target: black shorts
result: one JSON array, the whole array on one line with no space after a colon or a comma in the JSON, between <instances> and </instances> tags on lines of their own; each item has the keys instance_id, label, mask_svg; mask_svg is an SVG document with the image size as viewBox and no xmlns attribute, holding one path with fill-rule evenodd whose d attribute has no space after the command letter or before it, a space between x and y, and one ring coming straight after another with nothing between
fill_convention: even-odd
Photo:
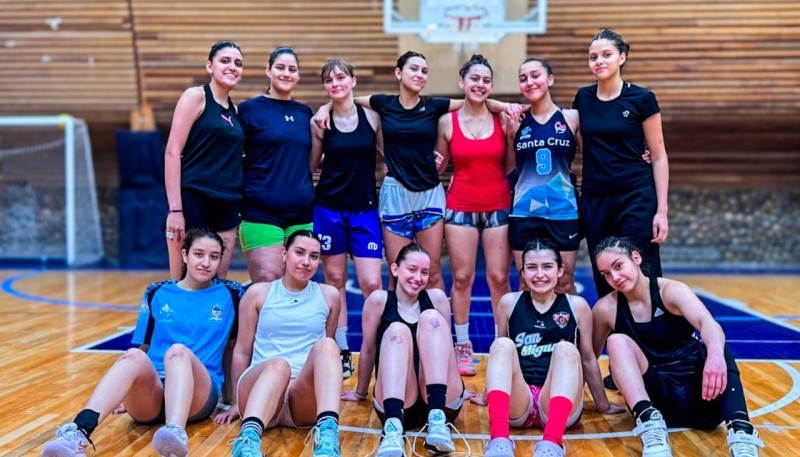
<instances>
[{"instance_id":1,"label":"black shorts","mask_svg":"<svg viewBox=\"0 0 800 457\"><path fill-rule=\"evenodd\" d=\"M508 239L513 251L522 251L527 243L536 238L547 238L554 242L559 251L577 251L583 236L578 220L551 220L534 217L509 217Z\"/></svg>"},{"instance_id":2,"label":"black shorts","mask_svg":"<svg viewBox=\"0 0 800 457\"><path fill-rule=\"evenodd\" d=\"M685 359L677 360L669 364L651 365L643 376L645 388L655 408L661 412L668 427L687 427L704 430L714 429L723 421L722 411L717 400L708 401L702 400L703 371L707 353L705 346L701 345L696 354ZM734 373L738 376L739 372L734 358L726 346L725 351L725 358L728 369L729 376Z\"/></svg>"},{"instance_id":3,"label":"black shorts","mask_svg":"<svg viewBox=\"0 0 800 457\"><path fill-rule=\"evenodd\" d=\"M240 202L236 201L227 201L219 200L189 189L182 189L181 193L182 197L183 213L186 229L197 228L206 228L217 232L221 232L236 228L239 224L241 220L240 213Z\"/></svg>"},{"instance_id":4,"label":"black shorts","mask_svg":"<svg viewBox=\"0 0 800 457\"><path fill-rule=\"evenodd\" d=\"M421 394L415 403L408 408L405 408L403 414L403 425L406 430L422 428L427 423L428 411L428 404L423 400ZM456 420L463 406L463 398L457 408L445 407L444 411L447 422L452 423ZM382 424L386 421L385 412L375 407L375 411Z\"/></svg>"}]
</instances>

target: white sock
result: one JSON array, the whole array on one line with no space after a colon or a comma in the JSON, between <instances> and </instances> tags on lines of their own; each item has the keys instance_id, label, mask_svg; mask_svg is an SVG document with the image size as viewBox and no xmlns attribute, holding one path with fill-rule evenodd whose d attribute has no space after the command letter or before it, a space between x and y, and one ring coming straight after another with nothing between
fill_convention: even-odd
<instances>
[{"instance_id":1,"label":"white sock","mask_svg":"<svg viewBox=\"0 0 800 457\"><path fill-rule=\"evenodd\" d=\"M466 343L470 341L469 334L469 323L464 324L456 324L454 325L456 336L456 344L462 344Z\"/></svg>"},{"instance_id":2,"label":"white sock","mask_svg":"<svg viewBox=\"0 0 800 457\"><path fill-rule=\"evenodd\" d=\"M494 339L497 339L498 335L498 327L495 323L494 328Z\"/></svg>"},{"instance_id":3,"label":"white sock","mask_svg":"<svg viewBox=\"0 0 800 457\"><path fill-rule=\"evenodd\" d=\"M349 350L349 348L347 340L347 336L348 326L343 326L336 329L335 335L335 339L338 345L341 350Z\"/></svg>"}]
</instances>

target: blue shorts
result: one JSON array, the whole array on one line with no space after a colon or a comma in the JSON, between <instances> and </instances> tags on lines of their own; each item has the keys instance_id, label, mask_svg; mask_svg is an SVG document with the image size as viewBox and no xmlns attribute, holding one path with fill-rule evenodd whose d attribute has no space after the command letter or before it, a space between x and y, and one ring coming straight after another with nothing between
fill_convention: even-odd
<instances>
[{"instance_id":1,"label":"blue shorts","mask_svg":"<svg viewBox=\"0 0 800 457\"><path fill-rule=\"evenodd\" d=\"M322 247L322 255L336 255L349 252L353 257L374 258L381 259L383 247L380 222L377 210L375 209L364 211L339 211L316 205L313 210L315 232L319 234Z\"/></svg>"},{"instance_id":2,"label":"blue shorts","mask_svg":"<svg viewBox=\"0 0 800 457\"><path fill-rule=\"evenodd\" d=\"M386 176L380 190L380 218L384 228L393 233L408 239L414 239L415 234L433 226L444 218L445 197L443 188L441 184L431 189L418 192L408 190L394 178Z\"/></svg>"}]
</instances>

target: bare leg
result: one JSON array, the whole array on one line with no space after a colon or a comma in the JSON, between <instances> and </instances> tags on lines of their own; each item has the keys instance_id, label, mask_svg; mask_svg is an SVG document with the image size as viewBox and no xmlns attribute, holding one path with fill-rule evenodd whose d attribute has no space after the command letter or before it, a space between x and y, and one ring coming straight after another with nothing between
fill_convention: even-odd
<instances>
[{"instance_id":1,"label":"bare leg","mask_svg":"<svg viewBox=\"0 0 800 457\"><path fill-rule=\"evenodd\" d=\"M272 359L261 363L246 373L239 382L238 397L238 403L242 418L255 417L261 420L264 424L268 424L272 418L276 416L283 404L285 393L291 378L291 368L285 359Z\"/></svg>"},{"instance_id":2,"label":"bare leg","mask_svg":"<svg viewBox=\"0 0 800 457\"><path fill-rule=\"evenodd\" d=\"M416 233L416 240L429 254L431 261L429 272L429 277L428 288L438 288L444 290L444 283L441 274L441 256L444 232L444 222L442 218L432 226L426 229Z\"/></svg>"},{"instance_id":3,"label":"bare leg","mask_svg":"<svg viewBox=\"0 0 800 457\"><path fill-rule=\"evenodd\" d=\"M522 375L518 356L514 342L508 338L502 337L496 339L491 345L486 374L486 391L498 390L508 393L510 397L509 419L517 419L524 415L530 406L530 390Z\"/></svg>"},{"instance_id":4,"label":"bare leg","mask_svg":"<svg viewBox=\"0 0 800 457\"><path fill-rule=\"evenodd\" d=\"M445 232L452 269L453 281L450 297L454 321L457 326L469 323L469 316L472 286L474 282L479 231L472 227L461 226L452 224L445 224Z\"/></svg>"},{"instance_id":5,"label":"bare leg","mask_svg":"<svg viewBox=\"0 0 800 457\"><path fill-rule=\"evenodd\" d=\"M324 272L325 283L334 287L339 291L341 303L338 324L339 328L347 326L347 307L345 286L347 279L347 261L345 253L327 256L322 256L322 260Z\"/></svg>"},{"instance_id":6,"label":"bare leg","mask_svg":"<svg viewBox=\"0 0 800 457\"><path fill-rule=\"evenodd\" d=\"M342 382L342 369L338 347L332 338L325 337L314 344L306 362L295 380L289 387L289 406L293 421L299 426L305 426L314 424L319 413L326 411L338 412L341 398Z\"/></svg>"},{"instance_id":7,"label":"bare leg","mask_svg":"<svg viewBox=\"0 0 800 457\"><path fill-rule=\"evenodd\" d=\"M84 409L90 409L99 413L98 424L114 409L123 402L131 416L141 420L149 420L154 418L160 413L164 395L164 389L156 371L146 354L138 349L130 349L120 357L99 382L86 404Z\"/></svg>"},{"instance_id":8,"label":"bare leg","mask_svg":"<svg viewBox=\"0 0 800 457\"><path fill-rule=\"evenodd\" d=\"M631 409L640 401L645 400L649 401L649 397L645 389L643 377L649 366L646 358L641 350L631 338L622 334L612 334L607 338L606 346L609 357L609 363L613 378L626 403Z\"/></svg>"},{"instance_id":9,"label":"bare leg","mask_svg":"<svg viewBox=\"0 0 800 457\"><path fill-rule=\"evenodd\" d=\"M166 422L185 427L187 418L200 412L207 402L212 386L211 380L207 370L197 357L186 347L181 344L174 344L167 351L164 358L165 376L165 410Z\"/></svg>"},{"instance_id":10,"label":"bare leg","mask_svg":"<svg viewBox=\"0 0 800 457\"><path fill-rule=\"evenodd\" d=\"M359 285L362 295L365 299L374 291L382 288L381 267L381 259L377 258L354 257L355 268Z\"/></svg>"},{"instance_id":11,"label":"bare leg","mask_svg":"<svg viewBox=\"0 0 800 457\"><path fill-rule=\"evenodd\" d=\"M490 292L493 315L496 315L496 308L501 297L506 293L510 292L509 278L509 274L511 258L511 251L508 242L508 225L484 229L482 236L483 247L486 264L486 268L487 280Z\"/></svg>"},{"instance_id":12,"label":"bare leg","mask_svg":"<svg viewBox=\"0 0 800 457\"><path fill-rule=\"evenodd\" d=\"M574 275L577 256L577 251L560 251L564 267L564 273L558 281L557 292L562 293L577 294Z\"/></svg>"},{"instance_id":13,"label":"bare leg","mask_svg":"<svg viewBox=\"0 0 800 457\"><path fill-rule=\"evenodd\" d=\"M282 245L275 245L266 247L256 248L245 252L245 256L249 275L253 283L259 282L272 281L282 277L284 273L284 267L282 255L284 249Z\"/></svg>"},{"instance_id":14,"label":"bare leg","mask_svg":"<svg viewBox=\"0 0 800 457\"><path fill-rule=\"evenodd\" d=\"M395 263L398 254L401 249L412 241L412 240L396 234L383 227L382 231L385 253L386 260L389 265ZM389 289L393 290L396 284L396 278L390 275Z\"/></svg>"},{"instance_id":15,"label":"bare leg","mask_svg":"<svg viewBox=\"0 0 800 457\"><path fill-rule=\"evenodd\" d=\"M238 227L218 233L223 240L224 246L224 250L218 269L217 276L222 279L226 278L230 265L238 231Z\"/></svg>"},{"instance_id":16,"label":"bare leg","mask_svg":"<svg viewBox=\"0 0 800 457\"><path fill-rule=\"evenodd\" d=\"M407 409L416 402L418 395L417 379L413 367L413 348L412 337L409 329L404 323L392 323L387 329L383 337L380 350L381 358L376 378L375 391L375 397L379 404L387 398L404 399L404 405Z\"/></svg>"},{"instance_id":17,"label":"bare leg","mask_svg":"<svg viewBox=\"0 0 800 457\"><path fill-rule=\"evenodd\" d=\"M423 348L420 352L420 374L419 385L420 391L424 398L427 396L426 384L447 384L447 395L446 400L448 404L462 396L463 392L463 384L457 367L456 358L448 321L437 310L426 310L420 315L417 332L418 347Z\"/></svg>"},{"instance_id":18,"label":"bare leg","mask_svg":"<svg viewBox=\"0 0 800 457\"><path fill-rule=\"evenodd\" d=\"M573 405L572 414L580 407L583 394L583 375L580 354L577 348L571 343L562 341L556 344L552 355L547 377L541 391L540 403L544 412L548 414L550 401L552 397L560 396L570 399Z\"/></svg>"}]
</instances>

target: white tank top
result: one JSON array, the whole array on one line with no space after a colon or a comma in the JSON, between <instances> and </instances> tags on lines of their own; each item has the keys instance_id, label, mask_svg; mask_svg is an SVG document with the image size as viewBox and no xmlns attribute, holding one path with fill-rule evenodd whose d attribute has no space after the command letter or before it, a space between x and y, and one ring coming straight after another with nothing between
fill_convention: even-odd
<instances>
[{"instance_id":1,"label":"white tank top","mask_svg":"<svg viewBox=\"0 0 800 457\"><path fill-rule=\"evenodd\" d=\"M312 281L300 292L291 292L284 287L282 280L276 280L272 284L259 314L252 356L251 366L270 359L283 358L290 364L293 379L297 376L305 363L313 345L326 335L326 325L329 309L318 284Z\"/></svg>"}]
</instances>

